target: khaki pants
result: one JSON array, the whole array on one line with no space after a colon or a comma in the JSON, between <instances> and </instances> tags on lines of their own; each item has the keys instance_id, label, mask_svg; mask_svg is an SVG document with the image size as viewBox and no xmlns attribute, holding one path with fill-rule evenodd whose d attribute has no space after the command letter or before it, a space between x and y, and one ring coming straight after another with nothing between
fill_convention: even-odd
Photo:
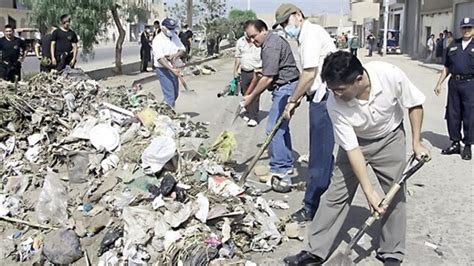
<instances>
[{"instance_id":1,"label":"khaki pants","mask_svg":"<svg viewBox=\"0 0 474 266\"><path fill-rule=\"evenodd\" d=\"M306 250L324 259L328 258L332 246L344 222L359 184L357 178L353 172L345 150L339 148L334 170L328 190L323 194L319 208L308 230L308 246ZM382 139L368 140L359 139L359 145L368 164L373 170L384 192L387 193L393 183L401 178L406 163L405 134L402 125L397 129ZM403 261L405 252L406 218L406 189L404 185L394 198L386 213L381 220L380 246L377 255L383 258L395 258Z\"/></svg>"}]
</instances>

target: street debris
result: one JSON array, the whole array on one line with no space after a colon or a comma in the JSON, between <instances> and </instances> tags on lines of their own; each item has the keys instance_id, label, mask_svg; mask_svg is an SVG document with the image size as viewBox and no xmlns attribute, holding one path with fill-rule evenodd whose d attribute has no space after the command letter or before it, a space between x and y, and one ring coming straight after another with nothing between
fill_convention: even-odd
<instances>
[{"instance_id":1,"label":"street debris","mask_svg":"<svg viewBox=\"0 0 474 266\"><path fill-rule=\"evenodd\" d=\"M255 265L244 258L249 251L270 252L280 243L285 226L270 208L288 209L288 203L281 201L266 202L264 198L250 195L238 184L239 176L226 163L231 162L236 143L233 133L224 131L211 146L205 141L209 136L206 123L194 122L186 115L177 113L167 105L156 100L153 95L143 93L139 86L128 88L124 86L103 88L80 71L65 73L40 73L27 82L20 82L16 85L0 81L0 161L2 165L0 189L0 233L1 237L0 254L4 260L33 264L45 260L54 264L89 263L94 261L99 265L122 264L156 264L206 265L216 261L211 265ZM202 66L201 73L216 72L212 67Z\"/></svg>"}]
</instances>

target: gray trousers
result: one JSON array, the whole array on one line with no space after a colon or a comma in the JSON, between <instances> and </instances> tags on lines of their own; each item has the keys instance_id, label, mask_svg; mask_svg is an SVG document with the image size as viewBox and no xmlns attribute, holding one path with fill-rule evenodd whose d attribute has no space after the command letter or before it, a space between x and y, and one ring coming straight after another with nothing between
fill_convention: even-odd
<instances>
[{"instance_id":1,"label":"gray trousers","mask_svg":"<svg viewBox=\"0 0 474 266\"><path fill-rule=\"evenodd\" d=\"M246 95L247 90L254 76L254 71L246 71L242 70L241 73L241 91L242 95ZM245 115L251 119L252 119L258 122L259 120L258 121L259 106L260 96L258 96L251 104L246 107L247 111Z\"/></svg>"},{"instance_id":2,"label":"gray trousers","mask_svg":"<svg viewBox=\"0 0 474 266\"><path fill-rule=\"evenodd\" d=\"M348 213L359 183L348 160L347 153L343 149L339 148L334 170L328 190L323 194L320 205L314 218L308 229L308 246L306 250L324 259L328 258L332 246L341 228ZM405 165L406 144L405 133L402 126L383 138L374 140L358 139L360 147L368 164L373 170L384 192L387 193L394 181L399 180L402 176ZM406 220L406 188L404 184L388 208L386 213L381 220L381 232L378 254L382 259L391 258L403 260L405 252Z\"/></svg>"}]
</instances>

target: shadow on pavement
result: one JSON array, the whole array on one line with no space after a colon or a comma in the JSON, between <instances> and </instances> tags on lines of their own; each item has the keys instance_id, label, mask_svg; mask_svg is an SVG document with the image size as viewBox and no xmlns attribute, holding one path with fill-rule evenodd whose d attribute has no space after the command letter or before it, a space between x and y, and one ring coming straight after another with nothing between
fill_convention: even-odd
<instances>
[{"instance_id":1,"label":"shadow on pavement","mask_svg":"<svg viewBox=\"0 0 474 266\"><path fill-rule=\"evenodd\" d=\"M349 213L331 249L331 255L332 254L341 243L343 241L348 244L351 239L351 235L347 232L352 231L356 233L370 215L370 212L367 208L359 206L351 206ZM352 249L352 253L358 254L354 262L358 263L370 256L372 252L378 248L379 244L380 225L380 221L376 220L372 226L367 229L366 233L369 237L371 239L370 248L366 249L356 244ZM368 239L367 236L363 238Z\"/></svg>"},{"instance_id":2,"label":"shadow on pavement","mask_svg":"<svg viewBox=\"0 0 474 266\"><path fill-rule=\"evenodd\" d=\"M448 136L435 133L431 131L426 131L421 133L422 138L423 138L429 141L433 147L440 148L438 149L443 149L449 146L451 142Z\"/></svg>"}]
</instances>

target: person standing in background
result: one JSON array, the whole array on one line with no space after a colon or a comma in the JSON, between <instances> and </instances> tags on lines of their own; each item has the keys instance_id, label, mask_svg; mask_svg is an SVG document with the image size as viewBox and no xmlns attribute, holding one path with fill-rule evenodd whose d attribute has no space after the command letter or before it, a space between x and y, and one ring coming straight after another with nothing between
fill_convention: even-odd
<instances>
[{"instance_id":1,"label":"person standing in background","mask_svg":"<svg viewBox=\"0 0 474 266\"><path fill-rule=\"evenodd\" d=\"M40 61L40 72L49 72L55 67L52 63L51 49L52 33L58 28L55 26L51 26L45 35L41 37L40 41L36 43L35 48L35 52L36 56Z\"/></svg>"},{"instance_id":2,"label":"person standing in background","mask_svg":"<svg viewBox=\"0 0 474 266\"><path fill-rule=\"evenodd\" d=\"M56 30L52 33L51 42L51 48L52 64L56 66L56 70L61 71L68 65L72 68L74 67L76 62L78 51L77 42L78 44L78 38L76 34L70 27L71 21L71 17L66 14L61 16L60 20L62 25Z\"/></svg>"}]
</instances>

